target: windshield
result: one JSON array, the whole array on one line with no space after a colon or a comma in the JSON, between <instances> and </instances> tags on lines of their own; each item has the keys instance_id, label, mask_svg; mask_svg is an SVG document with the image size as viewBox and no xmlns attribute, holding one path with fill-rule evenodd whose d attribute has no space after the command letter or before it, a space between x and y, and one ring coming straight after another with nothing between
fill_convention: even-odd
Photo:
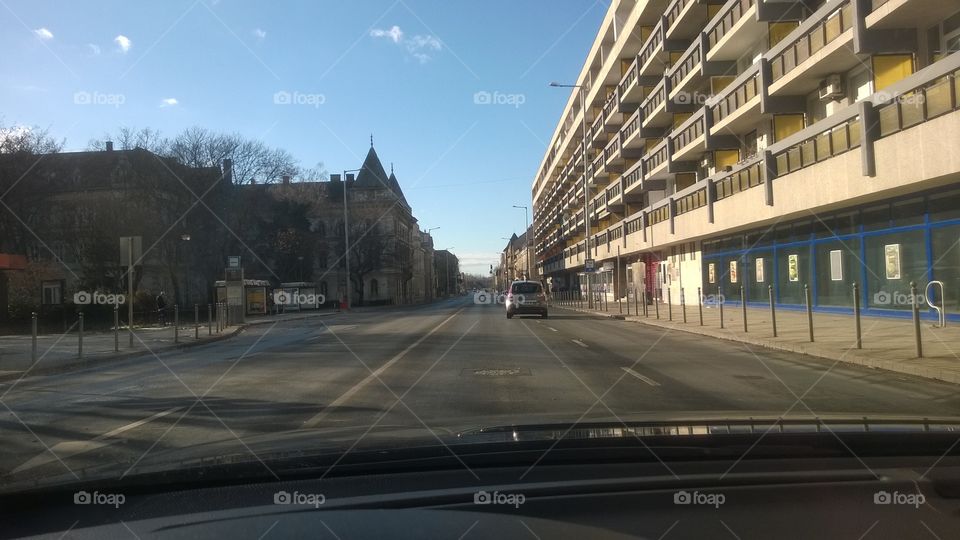
<instances>
[{"instance_id":1,"label":"windshield","mask_svg":"<svg viewBox=\"0 0 960 540\"><path fill-rule=\"evenodd\" d=\"M960 55L960 5L952 2L811 0L795 2L623 0L614 2L494 1L481 8L457 2L406 1L253 3L181 0L103 4L5 0L1 11L0 155L0 492L107 480L132 483L145 470L175 475L214 463L253 462L270 478L276 463L315 452L342 458L364 450L439 448L476 444L492 431L518 442L532 425L557 438L603 439L614 434L693 433L649 425L777 427L778 419L906 426L960 415Z\"/></svg>"}]
</instances>

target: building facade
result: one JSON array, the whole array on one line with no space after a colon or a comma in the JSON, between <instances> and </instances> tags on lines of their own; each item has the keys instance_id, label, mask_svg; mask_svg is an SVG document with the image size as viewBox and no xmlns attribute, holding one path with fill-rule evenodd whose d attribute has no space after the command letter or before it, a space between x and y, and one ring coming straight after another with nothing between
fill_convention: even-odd
<instances>
[{"instance_id":1,"label":"building facade","mask_svg":"<svg viewBox=\"0 0 960 540\"><path fill-rule=\"evenodd\" d=\"M960 3L934 0L706 0L622 0L611 3L532 185L538 265L551 283L584 289L589 274L592 287L614 297L643 292L654 301L693 302L698 290L710 297L739 300L742 287L746 302L804 305L808 291L815 309L844 311L853 307L855 282L861 306L874 314L907 315L911 307L911 282L922 295L928 283L940 281L947 312L960 310L960 79ZM934 284L930 296L940 299L940 284ZM589 261L598 271L584 274Z\"/></svg>"}]
</instances>

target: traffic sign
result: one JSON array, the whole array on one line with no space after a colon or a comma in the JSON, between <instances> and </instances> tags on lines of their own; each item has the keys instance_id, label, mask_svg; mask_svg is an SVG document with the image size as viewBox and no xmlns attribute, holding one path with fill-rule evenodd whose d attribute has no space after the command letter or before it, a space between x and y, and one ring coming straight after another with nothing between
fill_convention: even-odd
<instances>
[{"instance_id":1,"label":"traffic sign","mask_svg":"<svg viewBox=\"0 0 960 540\"><path fill-rule=\"evenodd\" d=\"M588 272L594 272L595 270L595 260L593 259L587 259L585 262L585 271Z\"/></svg>"}]
</instances>

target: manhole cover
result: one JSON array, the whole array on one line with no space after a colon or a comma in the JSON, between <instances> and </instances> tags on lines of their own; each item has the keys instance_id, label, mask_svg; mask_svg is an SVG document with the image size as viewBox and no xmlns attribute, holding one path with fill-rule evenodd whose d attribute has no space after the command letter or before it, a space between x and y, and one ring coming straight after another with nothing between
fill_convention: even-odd
<instances>
[{"instance_id":1,"label":"manhole cover","mask_svg":"<svg viewBox=\"0 0 960 540\"><path fill-rule=\"evenodd\" d=\"M462 371L462 375L468 375L484 377L524 376L528 376L532 374L528 368L478 368L474 369L465 369Z\"/></svg>"}]
</instances>

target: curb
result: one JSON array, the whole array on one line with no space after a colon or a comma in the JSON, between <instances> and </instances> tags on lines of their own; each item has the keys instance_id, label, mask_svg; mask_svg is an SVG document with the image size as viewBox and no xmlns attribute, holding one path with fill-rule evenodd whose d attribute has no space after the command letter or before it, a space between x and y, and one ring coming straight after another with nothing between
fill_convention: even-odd
<instances>
[{"instance_id":1,"label":"curb","mask_svg":"<svg viewBox=\"0 0 960 540\"><path fill-rule=\"evenodd\" d=\"M279 321L268 319L247 322L219 335L214 335L200 341L193 341L161 346L161 347L89 357L81 361L67 363L55 366L31 369L28 375L48 375L64 373L145 355L166 353L219 342L233 337L240 333L248 327L278 322L294 321L315 318L326 315L336 314L336 312L327 312L325 313L311 313L300 316L286 318ZM8 373L0 373L0 382L20 379L26 370Z\"/></svg>"},{"instance_id":2,"label":"curb","mask_svg":"<svg viewBox=\"0 0 960 540\"><path fill-rule=\"evenodd\" d=\"M876 360L855 349L841 351L822 348L815 343L810 344L779 342L766 339L748 338L732 333L701 332L694 328L684 328L680 322L661 322L631 316L628 320L624 316L599 313L577 308L560 307L570 311L594 314L600 317L622 320L653 327L670 329L704 337L759 346L769 349L794 353L821 359L825 359L870 368L911 375L953 384L960 384L960 373L940 369L909 364L910 359L902 361Z\"/></svg>"}]
</instances>

